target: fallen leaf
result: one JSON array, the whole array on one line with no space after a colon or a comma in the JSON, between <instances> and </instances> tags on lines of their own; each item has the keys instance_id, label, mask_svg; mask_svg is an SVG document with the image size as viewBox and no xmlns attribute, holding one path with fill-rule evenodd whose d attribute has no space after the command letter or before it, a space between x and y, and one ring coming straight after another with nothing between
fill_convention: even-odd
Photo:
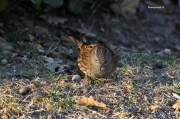
<instances>
[{"instance_id":1,"label":"fallen leaf","mask_svg":"<svg viewBox=\"0 0 180 119\"><path fill-rule=\"evenodd\" d=\"M151 105L151 109L154 110L161 108L160 107L160 105Z\"/></svg>"},{"instance_id":2,"label":"fallen leaf","mask_svg":"<svg viewBox=\"0 0 180 119\"><path fill-rule=\"evenodd\" d=\"M75 101L77 102L75 103L81 104L87 106L95 106L103 108L105 110L106 110L107 113L109 110L110 109L106 106L107 105L102 102L95 101L93 97L91 95L89 98L85 96L83 96Z\"/></svg>"},{"instance_id":3,"label":"fallen leaf","mask_svg":"<svg viewBox=\"0 0 180 119\"><path fill-rule=\"evenodd\" d=\"M42 50L43 48L44 47L40 44L35 44L37 50Z\"/></svg>"},{"instance_id":4,"label":"fallen leaf","mask_svg":"<svg viewBox=\"0 0 180 119\"><path fill-rule=\"evenodd\" d=\"M64 85L65 85L66 81L65 83L65 80L61 80L60 79L59 84Z\"/></svg>"},{"instance_id":5,"label":"fallen leaf","mask_svg":"<svg viewBox=\"0 0 180 119\"><path fill-rule=\"evenodd\" d=\"M129 89L130 89L134 86L132 85L127 85L126 87Z\"/></svg>"},{"instance_id":6,"label":"fallen leaf","mask_svg":"<svg viewBox=\"0 0 180 119\"><path fill-rule=\"evenodd\" d=\"M47 28L39 26L35 26L35 31L38 36L41 35L43 36L41 37L47 37L47 33L49 32Z\"/></svg>"},{"instance_id":7,"label":"fallen leaf","mask_svg":"<svg viewBox=\"0 0 180 119\"><path fill-rule=\"evenodd\" d=\"M33 31L34 29L34 21L31 19L22 19L22 23L30 30Z\"/></svg>"},{"instance_id":8,"label":"fallen leaf","mask_svg":"<svg viewBox=\"0 0 180 119\"><path fill-rule=\"evenodd\" d=\"M178 100L177 101L172 107L176 110L178 111L180 108L180 99Z\"/></svg>"},{"instance_id":9,"label":"fallen leaf","mask_svg":"<svg viewBox=\"0 0 180 119\"><path fill-rule=\"evenodd\" d=\"M31 42L32 41L36 39L37 38L33 35L29 34L29 38Z\"/></svg>"}]
</instances>

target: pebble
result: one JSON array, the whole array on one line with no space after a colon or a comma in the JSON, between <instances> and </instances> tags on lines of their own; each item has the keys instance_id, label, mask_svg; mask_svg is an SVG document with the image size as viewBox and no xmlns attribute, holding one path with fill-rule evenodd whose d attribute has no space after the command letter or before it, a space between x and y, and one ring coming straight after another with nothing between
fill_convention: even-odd
<instances>
[{"instance_id":1,"label":"pebble","mask_svg":"<svg viewBox=\"0 0 180 119\"><path fill-rule=\"evenodd\" d=\"M81 81L81 77L79 75L75 75L72 77L72 81L79 82Z\"/></svg>"},{"instance_id":2,"label":"pebble","mask_svg":"<svg viewBox=\"0 0 180 119\"><path fill-rule=\"evenodd\" d=\"M84 94L88 93L88 89L86 87L82 87L84 88L81 88L81 92Z\"/></svg>"},{"instance_id":3,"label":"pebble","mask_svg":"<svg viewBox=\"0 0 180 119\"><path fill-rule=\"evenodd\" d=\"M8 63L7 59L2 59L1 61L1 65L6 65Z\"/></svg>"},{"instance_id":4,"label":"pebble","mask_svg":"<svg viewBox=\"0 0 180 119\"><path fill-rule=\"evenodd\" d=\"M171 54L171 50L166 48L165 50L164 48L164 54L170 55Z\"/></svg>"},{"instance_id":5,"label":"pebble","mask_svg":"<svg viewBox=\"0 0 180 119\"><path fill-rule=\"evenodd\" d=\"M42 98L44 95L44 93L40 90L36 90L38 91L34 92L34 97L38 98Z\"/></svg>"},{"instance_id":6,"label":"pebble","mask_svg":"<svg viewBox=\"0 0 180 119\"><path fill-rule=\"evenodd\" d=\"M27 94L31 89L28 87L22 87L19 89L19 93L23 95Z\"/></svg>"},{"instance_id":7,"label":"pebble","mask_svg":"<svg viewBox=\"0 0 180 119\"><path fill-rule=\"evenodd\" d=\"M155 65L157 68L161 69L165 67L166 66L166 62L164 62L160 60L158 60Z\"/></svg>"},{"instance_id":8,"label":"pebble","mask_svg":"<svg viewBox=\"0 0 180 119\"><path fill-rule=\"evenodd\" d=\"M161 56L161 57L165 55L164 54L163 52L157 52L156 55Z\"/></svg>"}]
</instances>

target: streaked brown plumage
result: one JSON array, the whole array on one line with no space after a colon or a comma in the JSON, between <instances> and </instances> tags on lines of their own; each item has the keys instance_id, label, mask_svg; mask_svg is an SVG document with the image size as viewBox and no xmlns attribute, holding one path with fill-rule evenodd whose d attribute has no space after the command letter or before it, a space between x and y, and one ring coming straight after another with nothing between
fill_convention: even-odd
<instances>
[{"instance_id":1,"label":"streaked brown plumage","mask_svg":"<svg viewBox=\"0 0 180 119\"><path fill-rule=\"evenodd\" d=\"M107 47L103 45L97 44L87 44L82 41L81 41L77 39L73 36L69 36L69 38L76 42L78 46L80 49L80 53L78 59L78 65L81 71L82 70L85 74L86 79L88 79L88 76L94 79L101 78L106 78L112 73L113 73L116 67L117 63L117 59L114 53Z\"/></svg>"}]
</instances>

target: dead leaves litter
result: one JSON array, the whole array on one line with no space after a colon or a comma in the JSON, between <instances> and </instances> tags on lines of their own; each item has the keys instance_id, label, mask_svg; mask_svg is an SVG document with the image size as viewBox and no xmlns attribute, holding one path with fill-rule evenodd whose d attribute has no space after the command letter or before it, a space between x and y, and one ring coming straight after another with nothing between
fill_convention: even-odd
<instances>
[{"instance_id":1,"label":"dead leaves litter","mask_svg":"<svg viewBox=\"0 0 180 119\"><path fill-rule=\"evenodd\" d=\"M109 112L109 108L107 107L105 103L96 101L97 100L93 100L95 99L91 96L89 97L83 96L79 98L78 98L75 102L79 104L81 104L87 106L95 106L103 108L106 112Z\"/></svg>"}]
</instances>

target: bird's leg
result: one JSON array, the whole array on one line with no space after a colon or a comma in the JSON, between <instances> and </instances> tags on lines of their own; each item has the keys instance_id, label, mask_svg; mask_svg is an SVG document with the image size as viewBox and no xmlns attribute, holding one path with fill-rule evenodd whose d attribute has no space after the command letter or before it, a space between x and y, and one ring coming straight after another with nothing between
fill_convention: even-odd
<instances>
[{"instance_id":1,"label":"bird's leg","mask_svg":"<svg viewBox=\"0 0 180 119\"><path fill-rule=\"evenodd\" d=\"M93 84L94 82L91 77L90 77L86 74L85 73L85 78L88 83Z\"/></svg>"}]
</instances>

